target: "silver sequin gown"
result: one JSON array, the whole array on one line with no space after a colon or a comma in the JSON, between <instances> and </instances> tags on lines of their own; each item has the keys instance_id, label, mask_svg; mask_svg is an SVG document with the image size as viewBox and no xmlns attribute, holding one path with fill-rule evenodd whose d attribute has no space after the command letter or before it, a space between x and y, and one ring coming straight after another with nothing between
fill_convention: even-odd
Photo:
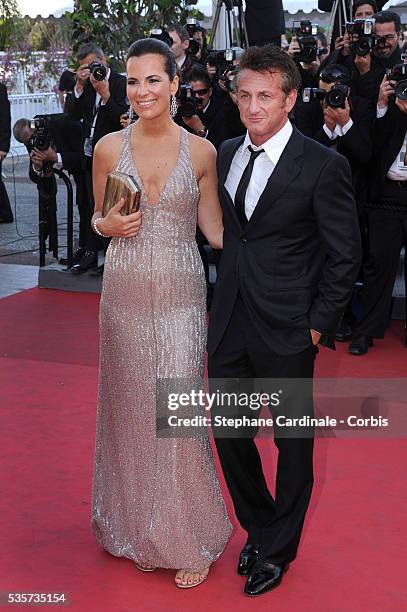
<instances>
[{"instance_id":1,"label":"silver sequin gown","mask_svg":"<svg viewBox=\"0 0 407 612\"><path fill-rule=\"evenodd\" d=\"M156 205L149 205L132 156L130 142L131 126L123 131L123 143L116 170L135 175L141 189L142 227L135 238L112 238L106 255L100 311L100 369L93 484L92 527L98 543L111 554L132 559L138 563L165 568L201 570L209 566L223 551L232 531L220 490L207 432L202 437L166 439L156 436L156 387L158 378L203 376L206 335L206 286L202 263L195 241L195 233L199 192L190 157L188 133L182 129L178 160Z\"/></svg>"}]
</instances>

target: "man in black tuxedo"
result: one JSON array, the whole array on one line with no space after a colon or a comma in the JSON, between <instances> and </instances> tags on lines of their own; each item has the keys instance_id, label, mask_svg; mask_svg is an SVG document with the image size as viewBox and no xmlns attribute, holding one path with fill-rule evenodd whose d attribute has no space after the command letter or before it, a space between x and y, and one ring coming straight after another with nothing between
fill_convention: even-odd
<instances>
[{"instance_id":1,"label":"man in black tuxedo","mask_svg":"<svg viewBox=\"0 0 407 612\"><path fill-rule=\"evenodd\" d=\"M295 63L286 53L273 46L247 48L242 58L236 82L239 111L248 131L246 136L223 142L218 157L219 194L223 211L224 229L223 249L213 301L208 341L210 379L239 379L242 386L249 379L304 379L309 398L304 400L295 383L285 388L293 413L312 414L312 380L318 341L333 348L336 327L349 298L360 262L360 239L349 165L344 157L301 134L287 118L295 103L300 79ZM253 436L245 437L215 437L221 464L239 522L249 535L239 558L238 573L248 576L244 593L258 595L278 585L289 563L295 558L313 483L313 436L286 437L275 426L274 439L279 451L275 500L268 489ZM222 415L223 407L216 406L217 413Z\"/></svg>"},{"instance_id":2,"label":"man in black tuxedo","mask_svg":"<svg viewBox=\"0 0 407 612\"><path fill-rule=\"evenodd\" d=\"M120 116L128 111L128 105L126 95L126 78L110 69L107 64L103 51L93 43L87 43L80 48L77 55L79 66L76 75L76 83L73 94L66 100L65 111L73 120L82 120L84 141L83 146L85 173L85 188L89 218L88 223L88 233L85 250L79 263L70 270L77 275L88 271L91 267L97 265L97 252L106 249L109 241L101 238L94 233L91 226L91 220L94 210L92 171L93 150L96 144L104 135L121 129ZM95 63L99 64L104 69L105 77L99 80L98 73L91 70ZM104 267L100 266L96 273L102 273Z\"/></svg>"},{"instance_id":3,"label":"man in black tuxedo","mask_svg":"<svg viewBox=\"0 0 407 612\"><path fill-rule=\"evenodd\" d=\"M8 195L2 177L2 163L8 152L10 147L11 127L10 105L7 94L7 90L4 84L0 83L0 223L12 223L14 219Z\"/></svg>"},{"instance_id":4,"label":"man in black tuxedo","mask_svg":"<svg viewBox=\"0 0 407 612\"><path fill-rule=\"evenodd\" d=\"M355 355L365 355L373 343L372 338L383 338L390 316L393 289L399 264L401 248L407 244L407 101L394 96L395 82L384 77L380 90L377 107L377 116L374 132L374 150L369 202L367 206L369 247L367 260L364 269L364 281L362 297L363 315L359 322L353 339L349 347L349 353ZM407 286L407 258L405 258L405 280ZM404 344L407 346L407 335Z\"/></svg>"}]
</instances>

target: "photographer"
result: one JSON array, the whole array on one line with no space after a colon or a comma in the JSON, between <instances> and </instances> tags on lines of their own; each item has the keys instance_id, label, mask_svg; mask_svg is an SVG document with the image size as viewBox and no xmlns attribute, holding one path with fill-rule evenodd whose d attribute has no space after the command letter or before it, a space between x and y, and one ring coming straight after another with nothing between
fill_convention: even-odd
<instances>
[{"instance_id":1,"label":"photographer","mask_svg":"<svg viewBox=\"0 0 407 612\"><path fill-rule=\"evenodd\" d=\"M45 226L43 236L44 241L49 237L49 251L53 251L53 256L58 258L57 209L56 197L57 185L53 169L54 164L58 164L65 170L73 175L77 186L77 202L80 218L80 227L79 246L84 245L87 232L87 216L82 195L82 165L81 144L82 128L79 122L70 120L65 114L37 116L33 121L26 118L19 119L13 126L13 133L16 140L25 145L30 156L29 178L37 185L39 197L40 216ZM79 248L75 255L76 259L84 251ZM32 127L33 123L36 127Z\"/></svg>"},{"instance_id":2,"label":"photographer","mask_svg":"<svg viewBox=\"0 0 407 612\"><path fill-rule=\"evenodd\" d=\"M369 247L368 258L364 267L364 281L362 297L363 314L349 348L349 353L356 355L365 355L373 343L372 338L383 338L390 315L393 289L399 263L401 247L406 246L407 228L407 72L401 64L393 70L393 74L383 78L380 88L374 134L374 151L370 187L371 196L367 206L369 239ZM404 275L407 279L406 258ZM407 337L405 343L407 347Z\"/></svg>"},{"instance_id":3,"label":"photographer","mask_svg":"<svg viewBox=\"0 0 407 612\"><path fill-rule=\"evenodd\" d=\"M316 31L316 25L308 21L301 21L299 26L293 28L291 41L288 47L287 52L296 62L301 78L301 89L305 87L317 87L318 83L318 73L322 62L326 57L329 52L326 36L321 32ZM314 34L310 33L314 30Z\"/></svg>"},{"instance_id":4,"label":"photographer","mask_svg":"<svg viewBox=\"0 0 407 612\"><path fill-rule=\"evenodd\" d=\"M195 114L191 117L182 117L183 123L194 131L197 135L201 135L211 142L217 149L223 140L223 133L224 119L222 115L222 110L225 100L227 94L223 92L218 88L213 88L210 80L206 72L203 67L194 67L188 76L188 80L191 86L191 92L195 107Z\"/></svg>"},{"instance_id":5,"label":"photographer","mask_svg":"<svg viewBox=\"0 0 407 612\"><path fill-rule=\"evenodd\" d=\"M171 48L175 56L177 65L180 71L181 79L181 83L187 82L187 76L191 70L196 65L200 65L196 58L189 53L190 39L190 35L186 28L177 24L172 24L168 27L167 31L173 41Z\"/></svg>"},{"instance_id":6,"label":"photographer","mask_svg":"<svg viewBox=\"0 0 407 612\"><path fill-rule=\"evenodd\" d=\"M366 249L364 209L367 198L367 171L372 152L372 146L371 135L374 116L368 101L360 97L354 95L350 87L350 73L344 66L331 64L320 71L319 88L309 92L310 102L299 102L296 108L296 124L302 133L328 147L333 147L348 159L352 172L352 178L358 211L362 242ZM349 306L336 332L335 340L342 341L348 340L351 336L350 323L353 317ZM312 100L313 94L317 98ZM306 89L303 96L307 95Z\"/></svg>"},{"instance_id":7,"label":"photographer","mask_svg":"<svg viewBox=\"0 0 407 612\"><path fill-rule=\"evenodd\" d=\"M356 0L352 6L352 19L371 19L378 10L375 0ZM335 38L335 49L337 52L330 60L335 63L339 61L339 54L343 57L351 55L350 42L350 37L349 32L345 30L344 34Z\"/></svg>"},{"instance_id":8,"label":"photographer","mask_svg":"<svg viewBox=\"0 0 407 612\"><path fill-rule=\"evenodd\" d=\"M368 99L375 107L379 91L380 84L387 69L401 62L401 52L399 44L401 25L399 16L395 13L390 11L381 11L373 15L374 22L373 33L366 35L354 34L352 38L348 39L349 44L347 53L346 46L335 51L328 59L328 63L343 63L351 71L352 79L351 83L354 93ZM363 22L359 27L363 29ZM351 31L356 28L352 26ZM357 31L361 31L358 26Z\"/></svg>"},{"instance_id":9,"label":"photographer","mask_svg":"<svg viewBox=\"0 0 407 612\"><path fill-rule=\"evenodd\" d=\"M96 144L101 137L111 132L121 130L120 116L128 110L126 95L126 81L125 77L111 70L108 66L102 50L93 43L87 43L80 48L77 55L79 66L76 73L76 83L73 94L67 102L65 110L72 119L83 121L83 151L85 171L85 188L88 216L88 227L85 251L79 263L74 265L71 271L75 274L82 274L97 265L97 254L99 250L106 250L109 241L101 238L94 233L91 227L91 220L94 210L92 175L92 167L93 151ZM95 270L95 274L103 274L103 265Z\"/></svg>"},{"instance_id":10,"label":"photographer","mask_svg":"<svg viewBox=\"0 0 407 612\"><path fill-rule=\"evenodd\" d=\"M6 86L0 82L0 223L12 223L14 219L8 195L2 177L2 163L8 152L10 147L11 126L10 103L8 98Z\"/></svg>"}]
</instances>

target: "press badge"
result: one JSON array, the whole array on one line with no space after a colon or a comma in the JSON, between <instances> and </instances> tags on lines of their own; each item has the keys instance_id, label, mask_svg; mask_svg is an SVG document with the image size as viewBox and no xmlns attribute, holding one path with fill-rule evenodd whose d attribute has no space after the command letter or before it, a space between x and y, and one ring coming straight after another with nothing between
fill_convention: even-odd
<instances>
[{"instance_id":1,"label":"press badge","mask_svg":"<svg viewBox=\"0 0 407 612\"><path fill-rule=\"evenodd\" d=\"M91 138L87 137L84 142L84 150L85 156L91 157L93 152L93 148Z\"/></svg>"}]
</instances>

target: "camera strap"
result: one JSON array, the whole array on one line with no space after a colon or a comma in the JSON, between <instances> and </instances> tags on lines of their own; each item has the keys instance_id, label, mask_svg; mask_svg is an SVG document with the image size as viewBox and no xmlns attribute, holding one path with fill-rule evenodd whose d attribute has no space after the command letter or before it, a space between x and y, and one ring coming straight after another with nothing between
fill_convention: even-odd
<instances>
[{"instance_id":1,"label":"camera strap","mask_svg":"<svg viewBox=\"0 0 407 612\"><path fill-rule=\"evenodd\" d=\"M100 110L102 100L100 95L96 93L95 103L93 109L92 120L91 120L89 137L85 138L84 147L84 152L86 157L91 157L93 153L93 147L92 142L96 123L99 110ZM98 99L99 96L99 101Z\"/></svg>"}]
</instances>

